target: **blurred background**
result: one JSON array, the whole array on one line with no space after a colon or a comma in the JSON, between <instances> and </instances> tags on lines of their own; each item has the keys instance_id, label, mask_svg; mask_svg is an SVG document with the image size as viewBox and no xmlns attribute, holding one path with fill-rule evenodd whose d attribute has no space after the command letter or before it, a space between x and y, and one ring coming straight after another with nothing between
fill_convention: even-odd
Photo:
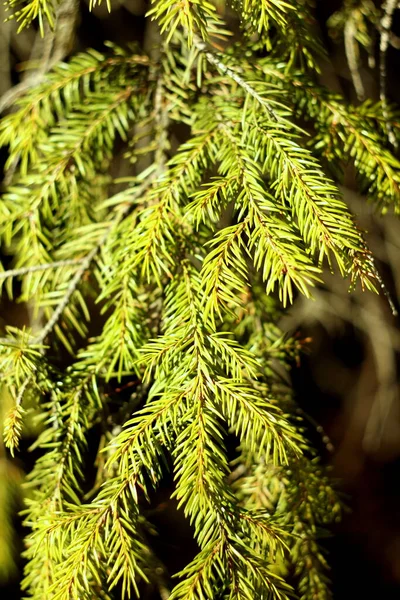
<instances>
[{"instance_id":1,"label":"blurred background","mask_svg":"<svg viewBox=\"0 0 400 600\"><path fill-rule=\"evenodd\" d=\"M293 384L298 403L315 425L316 439L326 463L331 465L348 507L345 518L325 544L330 556L334 596L338 600L361 598L365 600L398 598L400 593L400 425L399 368L400 333L399 318L393 315L387 298L357 291L349 295L346 283L327 272L326 286L317 290L314 302L299 297L280 324L285 331L295 331L308 340L308 350L299 366L294 366L292 373ZM382 3L369 0L317 0L315 4L316 30L323 38L330 57L321 66L321 82L333 90L341 92L352 103L364 98L379 99L379 13ZM144 17L149 4L143 0L113 0L111 16L107 11L105 3L90 13L86 1L82 1L74 35L64 44L62 55L92 47L102 50L104 41L110 40L122 45L133 40L143 42L148 34ZM29 462L9 461L0 446L0 597L12 600L21 598L18 581L21 563L17 560L13 571L13 558L21 548L23 531L17 514L22 505L18 488L24 472L30 468ZM391 214L377 216L367 199L356 192L353 174L350 169L345 178L342 192L362 227L368 231L368 242L375 255L378 268L395 305L399 310L400 286L400 220ZM14 22L2 23L7 14L0 3L0 107L12 97L11 89L24 78L23 63L41 56L43 46L34 29L25 30L17 36ZM400 10L395 10L387 52L387 95L390 101L400 104ZM7 323L22 325L28 320L27 308L4 301L0 308L0 327ZM155 522L166 537L174 536L182 526L179 515L161 511ZM189 536L183 528L174 547L175 559L179 568L179 554L185 561ZM0 156L0 164L4 166L6 155L5 151ZM14 519L14 531L9 525L8 514ZM26 439L22 449L26 449L32 440Z\"/></svg>"}]
</instances>

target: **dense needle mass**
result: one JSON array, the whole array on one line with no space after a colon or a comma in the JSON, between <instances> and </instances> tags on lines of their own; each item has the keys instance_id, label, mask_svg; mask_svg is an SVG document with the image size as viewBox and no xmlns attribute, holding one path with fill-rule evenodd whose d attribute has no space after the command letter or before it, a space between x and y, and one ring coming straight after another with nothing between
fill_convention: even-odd
<instances>
[{"instance_id":1,"label":"dense needle mass","mask_svg":"<svg viewBox=\"0 0 400 600\"><path fill-rule=\"evenodd\" d=\"M35 87L28 87L0 123L0 144L9 148L7 167L14 175L0 202L0 233L4 251L13 257L13 269L0 273L4 294L20 290L20 298L41 310L41 331L8 327L0 349L0 370L13 404L5 422L5 445L16 453L26 412L33 412L42 425L36 443L41 453L26 482L26 562L23 589L32 600L114 600L141 595L147 584L157 585L161 565L152 547L145 505L169 468L175 479L174 495L192 526L199 552L173 581L171 599L287 599L295 592L303 600L330 599L326 560L318 544L321 531L340 516L340 503L325 472L307 441L290 388L281 373L300 356L302 342L282 334L275 322L299 293L310 298L327 265L355 285L374 291L381 284L363 234L341 196L336 176L352 161L363 190L384 209L400 210L400 165L389 148L385 118L395 136L399 132L388 107L366 101L354 108L318 84L318 67L323 50L314 30L308 1L252 0L231 3L242 28L240 42L233 42L221 8L204 0L157 0L149 14L161 26L158 48L146 55L142 48L107 47L103 53L90 49L54 66ZM59 5L48 0L8 0L22 29L33 21L54 23ZM108 391L123 379L132 385L134 395L116 410ZM102 432L95 464L89 465L88 434L100 428ZM115 178L116 147L123 145L126 177ZM230 464L226 443L237 439L237 458ZM86 491L88 469L97 471L93 489Z\"/></svg>"}]
</instances>

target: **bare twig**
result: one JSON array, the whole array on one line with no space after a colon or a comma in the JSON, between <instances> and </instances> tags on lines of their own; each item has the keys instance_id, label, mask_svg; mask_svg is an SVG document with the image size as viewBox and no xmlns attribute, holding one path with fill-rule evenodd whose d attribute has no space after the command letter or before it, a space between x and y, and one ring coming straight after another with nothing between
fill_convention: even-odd
<instances>
[{"instance_id":1,"label":"bare twig","mask_svg":"<svg viewBox=\"0 0 400 600\"><path fill-rule=\"evenodd\" d=\"M0 93L2 94L8 91L8 90L12 85L11 79L10 58L11 23L5 20L5 12L3 4L2 2L0 5L0 55L1 59L0 64Z\"/></svg>"},{"instance_id":2,"label":"bare twig","mask_svg":"<svg viewBox=\"0 0 400 600\"><path fill-rule=\"evenodd\" d=\"M43 343L45 339L57 323L62 313L63 313L85 272L98 252L101 246L105 241L111 229L108 229L100 241L83 260L80 267L71 280L65 295L56 308L50 319L38 335L34 339L32 343L34 345Z\"/></svg>"},{"instance_id":3,"label":"bare twig","mask_svg":"<svg viewBox=\"0 0 400 600\"><path fill-rule=\"evenodd\" d=\"M398 50L400 49L400 37L396 35L392 32L390 32L390 45L394 48Z\"/></svg>"},{"instance_id":4,"label":"bare twig","mask_svg":"<svg viewBox=\"0 0 400 600\"><path fill-rule=\"evenodd\" d=\"M196 36L194 38L194 44L197 49L204 54L209 63L213 65L223 74L229 77L245 90L245 92L256 100L266 109L272 121L278 121L278 116L267 101L247 82L233 69L225 64L218 56L215 52L211 51L201 39Z\"/></svg>"},{"instance_id":5,"label":"bare twig","mask_svg":"<svg viewBox=\"0 0 400 600\"><path fill-rule=\"evenodd\" d=\"M381 445L388 418L394 402L398 401L399 393L397 383L396 360L393 350L393 340L384 318L374 297L369 297L362 315L365 329L367 333L373 354L378 385L365 427L362 444L365 450L370 453L378 450Z\"/></svg>"},{"instance_id":6,"label":"bare twig","mask_svg":"<svg viewBox=\"0 0 400 600\"><path fill-rule=\"evenodd\" d=\"M383 6L383 16L380 23L380 30L381 34L380 39L380 98L382 105L383 115L386 122L386 128L389 141L396 150L398 146L396 138L389 120L388 111L386 91L387 85L387 75L386 56L388 48L390 44L390 34L392 26L393 16L395 11L398 7L398 0L386 0Z\"/></svg>"},{"instance_id":7,"label":"bare twig","mask_svg":"<svg viewBox=\"0 0 400 600\"><path fill-rule=\"evenodd\" d=\"M164 170L168 158L166 152L169 146L168 137L168 127L169 123L168 108L165 104L164 91L164 85L163 78L159 76L157 83L154 101L154 107L156 131L157 143L157 147L154 156L154 161L159 169Z\"/></svg>"},{"instance_id":8,"label":"bare twig","mask_svg":"<svg viewBox=\"0 0 400 600\"><path fill-rule=\"evenodd\" d=\"M36 74L38 75L33 75L11 88L1 96L0 101L0 113L11 107L24 93L33 87L41 82L43 78L43 74Z\"/></svg>"},{"instance_id":9,"label":"bare twig","mask_svg":"<svg viewBox=\"0 0 400 600\"><path fill-rule=\"evenodd\" d=\"M53 269L70 265L79 265L83 259L67 259L65 260L56 261L51 263L47 263L14 269L10 269L2 272L0 272L0 280L6 278L18 276L40 271L45 270Z\"/></svg>"},{"instance_id":10,"label":"bare twig","mask_svg":"<svg viewBox=\"0 0 400 600\"><path fill-rule=\"evenodd\" d=\"M21 405L23 397L28 386L32 381L34 372L33 371L23 383L20 388L18 394L16 398L16 404L17 406Z\"/></svg>"},{"instance_id":11,"label":"bare twig","mask_svg":"<svg viewBox=\"0 0 400 600\"><path fill-rule=\"evenodd\" d=\"M398 317L398 311L395 305L394 301L381 276L375 264L374 259L370 256L370 260L373 266L374 271L374 275L377 280L386 299L388 303L393 316Z\"/></svg>"},{"instance_id":12,"label":"bare twig","mask_svg":"<svg viewBox=\"0 0 400 600\"><path fill-rule=\"evenodd\" d=\"M359 67L358 49L356 40L357 28L354 19L350 17L347 20L344 27L344 39L346 56L354 88L358 99L362 101L365 97L365 91Z\"/></svg>"},{"instance_id":13,"label":"bare twig","mask_svg":"<svg viewBox=\"0 0 400 600\"><path fill-rule=\"evenodd\" d=\"M74 45L74 37L79 15L79 0L65 0L59 5L56 16L56 23L51 52L49 58L49 68L61 60L70 53Z\"/></svg>"}]
</instances>

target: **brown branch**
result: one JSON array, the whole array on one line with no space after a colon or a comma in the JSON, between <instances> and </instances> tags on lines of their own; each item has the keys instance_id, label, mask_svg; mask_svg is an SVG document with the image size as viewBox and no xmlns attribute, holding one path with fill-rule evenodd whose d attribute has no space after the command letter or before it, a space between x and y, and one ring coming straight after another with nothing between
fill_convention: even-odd
<instances>
[{"instance_id":1,"label":"brown branch","mask_svg":"<svg viewBox=\"0 0 400 600\"><path fill-rule=\"evenodd\" d=\"M396 150L398 146L396 138L389 120L386 91L387 85L387 73L386 56L388 48L390 44L390 34L392 26L394 12L398 8L399 0L386 0L383 6L383 16L380 23L381 36L380 37L380 61L379 65L380 79L380 98L382 105L383 115L386 122L386 128L389 141Z\"/></svg>"}]
</instances>

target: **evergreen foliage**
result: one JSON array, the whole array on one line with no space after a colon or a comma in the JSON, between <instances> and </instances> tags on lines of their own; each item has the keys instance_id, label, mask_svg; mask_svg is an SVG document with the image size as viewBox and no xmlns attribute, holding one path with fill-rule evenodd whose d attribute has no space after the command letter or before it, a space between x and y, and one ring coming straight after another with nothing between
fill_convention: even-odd
<instances>
[{"instance_id":1,"label":"evergreen foliage","mask_svg":"<svg viewBox=\"0 0 400 600\"><path fill-rule=\"evenodd\" d=\"M345 165L353 163L362 189L381 210L400 212L400 164L387 140L387 119L398 136L396 116L379 102L352 106L317 83L318 67L323 48L314 31L309 0L247 0L232 3L235 16L225 23L222 5L202 0L157 0L148 15L160 25L158 52L147 55L139 48L106 47L103 54L90 49L54 66L40 84L27 90L0 123L0 143L8 149L7 169L14 174L0 202L0 231L3 255L11 256L12 268L0 271L4 294L31 303L43 328L34 330L7 327L0 351L3 389L14 399L4 425L4 444L16 453L27 413L37 421L39 457L25 484L26 565L23 586L27 597L38 600L76 600L130 598L158 580L161 565L152 548L145 506L167 471L173 473L175 498L192 526L199 552L177 576L170 599L288 599L294 592L303 600L330 599L326 560L318 542L325 528L340 516L340 502L307 437L284 373L299 356L303 343L282 334L276 324L282 311L299 293L311 298L314 286L322 284L324 267L339 271L354 286L376 291L382 283L363 235L337 187ZM52 0L8 2L22 29L36 19L53 27L58 4ZM129 401L117 406L109 390L123 380L135 390ZM91 466L87 436L100 436L98 455ZM243 30L240 41L232 42L229 30L235 17ZM226 447L228 439L237 439L238 453L232 465ZM175 125L189 133L175 150ZM124 163L128 178L116 172L116 154ZM95 470L92 485L85 475Z\"/></svg>"}]
</instances>

